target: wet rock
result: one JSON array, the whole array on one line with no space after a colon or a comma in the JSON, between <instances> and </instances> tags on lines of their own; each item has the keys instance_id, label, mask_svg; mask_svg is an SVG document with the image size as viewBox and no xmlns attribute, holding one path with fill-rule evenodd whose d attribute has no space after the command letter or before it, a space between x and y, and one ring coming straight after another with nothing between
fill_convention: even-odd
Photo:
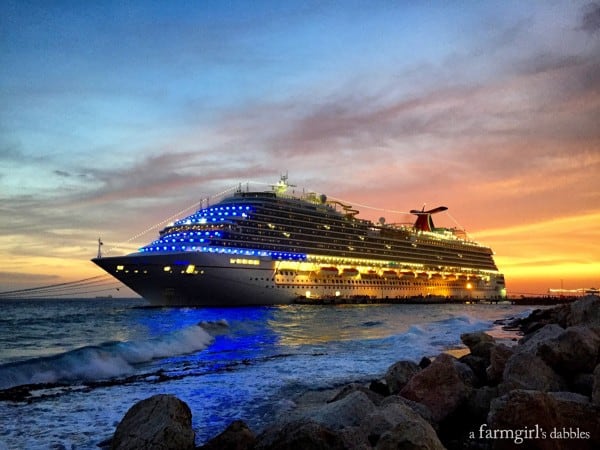
<instances>
[{"instance_id":1,"label":"wet rock","mask_svg":"<svg viewBox=\"0 0 600 450\"><path fill-rule=\"evenodd\" d=\"M161 395L151 397L135 404L126 414L118 425L111 443L111 449L116 450L135 450L145 448L150 448L158 450L182 450L194 448L194 432L191 425L192 415L190 410L186 403L171 395Z\"/></svg>"},{"instance_id":2,"label":"wet rock","mask_svg":"<svg viewBox=\"0 0 600 450\"><path fill-rule=\"evenodd\" d=\"M493 347L490 352L490 363L486 370L487 382L491 385L495 386L502 380L502 376L508 359L513 355L514 349L503 344L500 344Z\"/></svg>"},{"instance_id":3,"label":"wet rock","mask_svg":"<svg viewBox=\"0 0 600 450\"><path fill-rule=\"evenodd\" d=\"M231 423L223 432L206 443L202 446L197 448L197 450L249 450L253 448L256 442L256 436L243 421L238 420Z\"/></svg>"},{"instance_id":4,"label":"wet rock","mask_svg":"<svg viewBox=\"0 0 600 450\"><path fill-rule=\"evenodd\" d=\"M490 353L491 348L495 345L495 339L491 336L484 332L474 332L470 333L465 333L460 336L462 342L469 348L472 355L484 358L489 361Z\"/></svg>"},{"instance_id":5,"label":"wet rock","mask_svg":"<svg viewBox=\"0 0 600 450\"><path fill-rule=\"evenodd\" d=\"M565 448L590 449L600 448L600 435L597 431L600 427L600 414L587 397L578 394L567 392L550 392L546 393L538 391L515 390L492 401L488 420L489 428L503 430L519 430L540 428L546 434L545 439L531 439L525 440L525 448L561 449ZM514 439L499 439L494 441L494 450L512 449L516 447Z\"/></svg>"},{"instance_id":6,"label":"wet rock","mask_svg":"<svg viewBox=\"0 0 600 450\"><path fill-rule=\"evenodd\" d=\"M523 352L514 354L507 360L503 376L503 382L499 384L499 389L502 394L514 389L527 389L541 391L561 391L567 389L567 384L565 380L551 368L540 358L530 353Z\"/></svg>"},{"instance_id":7,"label":"wet rock","mask_svg":"<svg viewBox=\"0 0 600 450\"><path fill-rule=\"evenodd\" d=\"M411 377L421 370L417 364L411 361L399 361L389 367L385 375L385 380L391 394L399 393L403 387L407 384Z\"/></svg>"},{"instance_id":8,"label":"wet rock","mask_svg":"<svg viewBox=\"0 0 600 450\"><path fill-rule=\"evenodd\" d=\"M435 421L440 422L460 406L469 396L474 384L475 377L471 369L448 354L441 354L431 365L414 375L400 393L404 397L424 404L431 411Z\"/></svg>"},{"instance_id":9,"label":"wet rock","mask_svg":"<svg viewBox=\"0 0 600 450\"><path fill-rule=\"evenodd\" d=\"M332 403L342 399L346 397L350 394L357 391L363 392L371 401L375 405L379 405L383 398L383 396L360 384L356 383L352 383L343 387L334 397L327 401L327 403Z\"/></svg>"},{"instance_id":10,"label":"wet rock","mask_svg":"<svg viewBox=\"0 0 600 450\"><path fill-rule=\"evenodd\" d=\"M278 426L268 429L258 436L256 444L254 448L257 450L288 450L292 449L315 450L342 450L346 448L342 437L337 433L329 429L323 425L309 420L301 420L288 423L282 426Z\"/></svg>"},{"instance_id":11,"label":"wet rock","mask_svg":"<svg viewBox=\"0 0 600 450\"><path fill-rule=\"evenodd\" d=\"M551 367L559 373L567 376L571 376L583 372L592 372L598 361L598 355L600 347L600 337L589 328L581 326L574 326L566 329L559 335L553 338L544 340L538 345L537 354Z\"/></svg>"}]
</instances>

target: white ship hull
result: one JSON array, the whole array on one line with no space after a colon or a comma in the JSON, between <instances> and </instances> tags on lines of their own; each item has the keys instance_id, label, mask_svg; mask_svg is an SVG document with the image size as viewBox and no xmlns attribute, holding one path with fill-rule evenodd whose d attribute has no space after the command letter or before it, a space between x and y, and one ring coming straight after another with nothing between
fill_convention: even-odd
<instances>
[{"instance_id":1,"label":"white ship hull","mask_svg":"<svg viewBox=\"0 0 600 450\"><path fill-rule=\"evenodd\" d=\"M502 275L493 272L472 274L428 272L419 272L416 268L413 273L380 264L354 267L347 265L327 264L327 257L312 257L310 261L279 261L268 257L246 256L205 252L183 252L163 254L137 254L120 257L95 258L94 262L154 305L161 306L179 305L198 306L234 306L287 304L299 301L307 302L323 300L394 301L413 300L420 297L425 301L443 298L469 301L488 300L498 300L503 297L504 281Z\"/></svg>"}]
</instances>

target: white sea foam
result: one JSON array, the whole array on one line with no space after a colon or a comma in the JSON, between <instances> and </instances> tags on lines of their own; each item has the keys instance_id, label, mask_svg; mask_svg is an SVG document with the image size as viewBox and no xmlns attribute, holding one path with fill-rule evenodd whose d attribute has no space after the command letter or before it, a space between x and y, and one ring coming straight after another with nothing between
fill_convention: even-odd
<instances>
[{"instance_id":1,"label":"white sea foam","mask_svg":"<svg viewBox=\"0 0 600 450\"><path fill-rule=\"evenodd\" d=\"M88 346L53 356L33 359L0 366L0 389L5 389L16 386L30 384L67 382L78 380L103 380L126 375L134 372L133 365L158 359L197 352L207 347L212 342L213 338L201 325L193 325L162 336L145 340L106 343L100 346Z\"/></svg>"}]
</instances>

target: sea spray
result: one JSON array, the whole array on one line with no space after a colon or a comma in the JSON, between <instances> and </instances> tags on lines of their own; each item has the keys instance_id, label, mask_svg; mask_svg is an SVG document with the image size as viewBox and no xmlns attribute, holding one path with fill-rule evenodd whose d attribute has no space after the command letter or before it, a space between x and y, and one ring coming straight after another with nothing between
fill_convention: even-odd
<instances>
[{"instance_id":1,"label":"sea spray","mask_svg":"<svg viewBox=\"0 0 600 450\"><path fill-rule=\"evenodd\" d=\"M87 346L52 356L37 358L19 362L6 364L0 367L0 389L6 389L21 385L80 381L103 380L127 375L134 372L133 365L158 359L192 353L202 350L209 346L213 339L204 327L209 328L215 326L222 328L227 327L226 323L220 322L217 326L208 321L191 326L161 336L144 340L108 342L98 346Z\"/></svg>"}]
</instances>

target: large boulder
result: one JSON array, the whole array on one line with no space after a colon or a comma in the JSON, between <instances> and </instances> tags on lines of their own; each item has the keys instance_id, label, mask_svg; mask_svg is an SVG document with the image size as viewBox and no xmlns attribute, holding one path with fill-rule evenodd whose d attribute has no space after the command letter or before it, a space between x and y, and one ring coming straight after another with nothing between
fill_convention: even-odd
<instances>
[{"instance_id":1,"label":"large boulder","mask_svg":"<svg viewBox=\"0 0 600 450\"><path fill-rule=\"evenodd\" d=\"M538 330L548 324L557 324L563 328L567 328L567 318L571 312L570 305L561 305L556 307L547 309L538 309L531 312L529 316L520 320L519 324L523 332L527 335Z\"/></svg>"},{"instance_id":2,"label":"large boulder","mask_svg":"<svg viewBox=\"0 0 600 450\"><path fill-rule=\"evenodd\" d=\"M513 349L517 352L536 352L538 347L543 342L558 337L564 332L564 328L556 324L548 324L532 333L525 336L519 340L518 345Z\"/></svg>"},{"instance_id":3,"label":"large boulder","mask_svg":"<svg viewBox=\"0 0 600 450\"><path fill-rule=\"evenodd\" d=\"M410 408L419 415L437 430L438 423L434 419L432 414L428 407L423 404L406 398L399 395L393 395L387 397L381 402L380 407L383 408L390 404L401 403L406 406Z\"/></svg>"},{"instance_id":4,"label":"large boulder","mask_svg":"<svg viewBox=\"0 0 600 450\"><path fill-rule=\"evenodd\" d=\"M574 326L566 329L559 335L554 338L544 340L538 345L537 354L551 367L559 373L568 376L573 376L578 373L591 373L598 362L598 357L600 346L600 337L588 327L582 326Z\"/></svg>"},{"instance_id":5,"label":"large boulder","mask_svg":"<svg viewBox=\"0 0 600 450\"><path fill-rule=\"evenodd\" d=\"M415 363L411 361L399 361L389 367L385 375L385 380L391 394L394 394L400 392L410 379L414 375L422 369Z\"/></svg>"},{"instance_id":6,"label":"large boulder","mask_svg":"<svg viewBox=\"0 0 600 450\"><path fill-rule=\"evenodd\" d=\"M233 422L220 434L213 438L202 446L196 450L249 450L254 447L256 440L256 436L243 421L238 420Z\"/></svg>"},{"instance_id":7,"label":"large boulder","mask_svg":"<svg viewBox=\"0 0 600 450\"><path fill-rule=\"evenodd\" d=\"M503 374L503 381L499 385L500 392L505 393L514 389L525 389L543 391L559 391L566 390L567 384L565 380L550 367L540 358L534 354L523 352L519 352L514 354L507 360Z\"/></svg>"},{"instance_id":8,"label":"large boulder","mask_svg":"<svg viewBox=\"0 0 600 450\"><path fill-rule=\"evenodd\" d=\"M405 423L407 429L415 430L417 433L413 435L414 439L418 434L424 439L431 434L435 435L435 431L429 423L409 406L400 401L388 403L384 406L378 408L367 415L361 423L361 428L371 443L375 443L379 441L380 437L387 432L393 429L401 423Z\"/></svg>"},{"instance_id":9,"label":"large boulder","mask_svg":"<svg viewBox=\"0 0 600 450\"><path fill-rule=\"evenodd\" d=\"M582 325L593 327L600 327L600 297L592 295L583 298L575 302L570 305L570 312L567 318L567 325L571 326Z\"/></svg>"},{"instance_id":10,"label":"large boulder","mask_svg":"<svg viewBox=\"0 0 600 450\"><path fill-rule=\"evenodd\" d=\"M444 448L432 426L409 407L400 403L392 403L370 414L363 423L363 425L374 443L377 450L384 450L403 449L442 450ZM377 436L377 439L373 439L372 436Z\"/></svg>"},{"instance_id":11,"label":"large boulder","mask_svg":"<svg viewBox=\"0 0 600 450\"><path fill-rule=\"evenodd\" d=\"M465 333L460 336L462 342L469 348L472 355L484 358L489 360L491 348L495 345L495 339L491 336L484 332L473 332L471 333Z\"/></svg>"},{"instance_id":12,"label":"large boulder","mask_svg":"<svg viewBox=\"0 0 600 450\"><path fill-rule=\"evenodd\" d=\"M493 347L490 352L490 363L486 370L487 380L490 385L496 385L501 382L506 363L513 354L514 353L514 349L503 344L500 344Z\"/></svg>"},{"instance_id":13,"label":"large boulder","mask_svg":"<svg viewBox=\"0 0 600 450\"><path fill-rule=\"evenodd\" d=\"M257 439L255 450L288 450L292 449L315 450L342 450L347 449L344 441L340 435L321 424L308 420L297 420L285 424L272 427L264 431Z\"/></svg>"},{"instance_id":14,"label":"large boulder","mask_svg":"<svg viewBox=\"0 0 600 450\"><path fill-rule=\"evenodd\" d=\"M348 395L334 402L328 403L318 408L311 411L306 418L321 424L332 430L336 430L345 427L358 425L364 418L369 413L375 409L375 405L363 391L354 391Z\"/></svg>"},{"instance_id":15,"label":"large boulder","mask_svg":"<svg viewBox=\"0 0 600 450\"><path fill-rule=\"evenodd\" d=\"M192 428L192 415L188 405L174 396L160 394L141 401L132 406L118 425L111 443L112 450L137 450L142 448L160 450L181 450L194 449L194 432Z\"/></svg>"},{"instance_id":16,"label":"large boulder","mask_svg":"<svg viewBox=\"0 0 600 450\"><path fill-rule=\"evenodd\" d=\"M462 405L469 396L476 378L471 369L466 365L461 363L455 358L447 354L440 354L431 365L414 375L400 393L404 397L421 403L428 407L432 414L435 421L440 422Z\"/></svg>"},{"instance_id":17,"label":"large boulder","mask_svg":"<svg viewBox=\"0 0 600 450\"><path fill-rule=\"evenodd\" d=\"M346 385L329 400L328 399L327 403L332 403L340 400L346 397L352 393L358 391L362 392L376 405L380 404L384 397L380 394L369 388L358 383L351 383Z\"/></svg>"},{"instance_id":18,"label":"large boulder","mask_svg":"<svg viewBox=\"0 0 600 450\"><path fill-rule=\"evenodd\" d=\"M597 408L593 406L587 397L578 394L567 392L545 392L522 390L515 390L492 401L488 420L489 428L508 433L526 430L530 431L530 436L524 433L520 437L524 437L523 448L556 449L575 448L584 450L600 448L600 415ZM493 440L493 448L497 450L517 448L514 435L511 439L508 435L503 438Z\"/></svg>"}]
</instances>

